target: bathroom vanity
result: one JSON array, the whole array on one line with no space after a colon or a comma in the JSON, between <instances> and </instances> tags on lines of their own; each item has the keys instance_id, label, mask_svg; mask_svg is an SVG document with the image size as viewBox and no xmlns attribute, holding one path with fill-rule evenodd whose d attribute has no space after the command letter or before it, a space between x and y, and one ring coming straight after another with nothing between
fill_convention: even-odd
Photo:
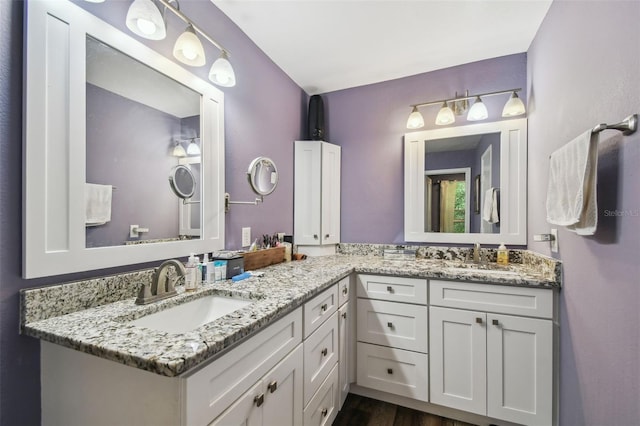
<instances>
[{"instance_id":1,"label":"bathroom vanity","mask_svg":"<svg viewBox=\"0 0 640 426\"><path fill-rule=\"evenodd\" d=\"M23 333L42 339L42 424L111 424L115 423L160 424L227 424L233 419L255 424L331 424L348 391L479 424L554 424L555 340L557 333L556 294L560 284L551 259L545 259L550 268L521 264L498 270L482 269L459 262L438 260L392 261L379 256L336 255L277 265L265 269L264 277L205 285L196 292L144 306L135 305L133 297L69 313L57 299L63 292L71 304L76 290L81 295L82 282L22 292ZM253 303L196 328L176 334L132 324L135 320L212 294L248 300Z\"/></svg>"}]
</instances>

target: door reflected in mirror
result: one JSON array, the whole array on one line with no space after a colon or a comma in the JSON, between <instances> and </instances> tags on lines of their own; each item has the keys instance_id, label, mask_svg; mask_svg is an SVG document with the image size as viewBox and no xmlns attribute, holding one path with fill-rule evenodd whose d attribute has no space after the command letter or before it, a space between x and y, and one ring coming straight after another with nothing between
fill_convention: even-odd
<instances>
[{"instance_id":1,"label":"door reflected in mirror","mask_svg":"<svg viewBox=\"0 0 640 426\"><path fill-rule=\"evenodd\" d=\"M140 240L162 241L192 238L201 234L192 225L199 222L200 205L189 207L189 212L183 211L182 200L177 199L167 185L167 172L185 161L172 155L177 142L181 143L186 150L189 140L200 140L200 122L201 94L102 42L87 36L86 43L86 182L111 185L119 189L113 193L111 204L111 220L103 225L86 228L86 247L117 246ZM129 224L137 224L150 230L137 239L128 237ZM199 174L193 178L194 182L201 182L200 160L197 156L197 168L190 165L181 170ZM180 218L185 215L197 216L197 220L190 220L191 225L186 227ZM194 200L200 198L200 185L196 194L191 194Z\"/></svg>"},{"instance_id":2,"label":"door reflected in mirror","mask_svg":"<svg viewBox=\"0 0 640 426\"><path fill-rule=\"evenodd\" d=\"M499 223L489 223L483 219L483 207L487 201L486 194L489 188L500 186L500 132L425 140L425 201L424 232L447 233L500 233ZM474 190L471 181L476 174L481 176L479 189ZM472 208L477 203L480 209Z\"/></svg>"}]
</instances>

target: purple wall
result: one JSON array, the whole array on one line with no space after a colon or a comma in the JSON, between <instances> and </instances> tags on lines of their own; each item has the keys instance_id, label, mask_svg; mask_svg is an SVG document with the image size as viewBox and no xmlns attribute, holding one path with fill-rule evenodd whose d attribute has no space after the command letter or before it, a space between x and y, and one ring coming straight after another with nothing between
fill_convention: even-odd
<instances>
[{"instance_id":1,"label":"purple wall","mask_svg":"<svg viewBox=\"0 0 640 426\"><path fill-rule=\"evenodd\" d=\"M327 140L342 146L342 187L341 242L380 243L404 243L403 212L403 135L408 132L406 124L411 104L453 97L456 91L460 93L467 89L473 94L515 88L526 88L526 55L523 53L482 61L385 82L333 92L323 95L327 125ZM484 101L489 111L489 121L500 121L503 106L508 99L506 95L490 97ZM426 125L424 130L433 129L438 106L421 108ZM456 125L472 124L462 117L457 119ZM526 103L526 97L524 89L520 96ZM366 212L364 221L362 211Z\"/></svg>"},{"instance_id":2,"label":"purple wall","mask_svg":"<svg viewBox=\"0 0 640 426\"><path fill-rule=\"evenodd\" d=\"M560 425L640 425L640 206L640 132L624 138L617 131L605 131L600 138L598 177L599 231L592 237L580 237L563 229L559 230L559 257L563 262L564 286L560 295ZM528 223L530 248L548 254L547 244L532 242L531 234L547 232L545 205L549 154L584 131L601 122L615 123L632 113L640 113L640 26L640 2L580 2L555 0L528 53L529 131ZM607 212L616 212L623 216L607 216Z\"/></svg>"},{"instance_id":3,"label":"purple wall","mask_svg":"<svg viewBox=\"0 0 640 426\"><path fill-rule=\"evenodd\" d=\"M179 200L171 190L167 178L171 169L178 164L177 158L170 155L174 140L196 136L200 129L187 128L189 123L199 125L197 120L179 118L115 94L87 83L87 182L114 185L117 189L113 191L111 221L104 225L86 228L86 247L98 247L120 245L129 240L168 238L177 237L179 233ZM133 224L149 228L149 232L142 234L141 238L129 238L129 227Z\"/></svg>"},{"instance_id":4,"label":"purple wall","mask_svg":"<svg viewBox=\"0 0 640 426\"><path fill-rule=\"evenodd\" d=\"M274 158L281 174L280 187L260 206L235 206L227 217L227 246L239 247L241 226L251 226L254 233L279 231L293 232L293 141L302 137L303 113L306 109L307 95L248 39L246 35L210 2L201 0L181 0L181 9L231 51L231 60L237 76L238 86L225 89L226 171L227 189L235 199L253 199L244 174L250 161L259 154ZM132 265L71 275L29 280L21 279L22 259L22 207L21 187L22 175L22 83L23 1L0 1L0 145L0 425L40 425L39 341L18 335L19 306L18 291L24 288L98 276L153 266L159 263ZM78 5L125 31L124 21L129 1L110 1L99 4L77 1ZM184 23L170 15L167 40L143 42L169 58L178 32L184 31ZM204 41L209 66L191 70L205 80L212 61L219 53Z\"/></svg>"}]
</instances>

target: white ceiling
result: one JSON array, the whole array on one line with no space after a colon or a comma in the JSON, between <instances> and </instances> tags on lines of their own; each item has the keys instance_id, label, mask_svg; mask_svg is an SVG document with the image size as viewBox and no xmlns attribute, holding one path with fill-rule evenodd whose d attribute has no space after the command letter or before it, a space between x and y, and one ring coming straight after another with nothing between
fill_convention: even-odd
<instances>
[{"instance_id":1,"label":"white ceiling","mask_svg":"<svg viewBox=\"0 0 640 426\"><path fill-rule=\"evenodd\" d=\"M216 0L210 0L233 21L286 73L309 94L316 94L389 80L485 59L527 51L550 5L553 0Z\"/></svg>"}]
</instances>

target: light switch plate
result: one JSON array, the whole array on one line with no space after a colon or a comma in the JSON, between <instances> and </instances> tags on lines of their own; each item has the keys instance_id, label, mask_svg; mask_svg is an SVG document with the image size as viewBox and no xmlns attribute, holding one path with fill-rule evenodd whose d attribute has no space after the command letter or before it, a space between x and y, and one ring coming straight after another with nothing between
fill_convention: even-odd
<instances>
[{"instance_id":1,"label":"light switch plate","mask_svg":"<svg viewBox=\"0 0 640 426\"><path fill-rule=\"evenodd\" d=\"M551 252L556 253L558 252L558 231L556 228L552 228L550 232L553 237L550 243L551 247Z\"/></svg>"},{"instance_id":2,"label":"light switch plate","mask_svg":"<svg viewBox=\"0 0 640 426\"><path fill-rule=\"evenodd\" d=\"M251 244L251 228L249 227L243 227L242 230L242 247L249 247Z\"/></svg>"}]
</instances>

